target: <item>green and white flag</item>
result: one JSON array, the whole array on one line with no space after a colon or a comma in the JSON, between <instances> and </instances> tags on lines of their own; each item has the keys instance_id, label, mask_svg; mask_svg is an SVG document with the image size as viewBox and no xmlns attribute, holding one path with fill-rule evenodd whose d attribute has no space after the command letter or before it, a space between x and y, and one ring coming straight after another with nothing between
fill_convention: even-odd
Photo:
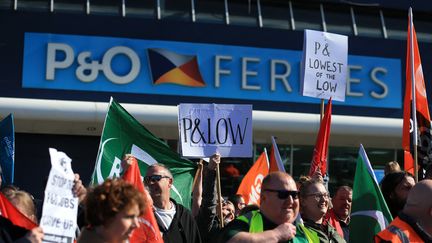
<instances>
[{"instance_id":1,"label":"green and white flag","mask_svg":"<svg viewBox=\"0 0 432 243\"><path fill-rule=\"evenodd\" d=\"M349 226L350 230L350 242L359 242L363 243L368 242L374 242L374 235L386 228L392 220L392 217L380 189L376 178L366 153L362 145L360 145L359 156L357 160L357 164L354 181L353 192L353 197L351 219Z\"/></svg>"},{"instance_id":2,"label":"green and white flag","mask_svg":"<svg viewBox=\"0 0 432 243\"><path fill-rule=\"evenodd\" d=\"M137 158L141 174L145 175L148 166L155 163L161 163L168 167L173 175L174 179L173 186L171 190L171 197L179 203L190 209L192 184L196 169L195 163L181 157L175 152L170 149L167 144L155 136L142 125L119 104L111 98L103 129L96 163L91 182L93 184L100 184L107 178L120 177L121 172L121 160L125 154L132 154Z\"/></svg>"}]
</instances>

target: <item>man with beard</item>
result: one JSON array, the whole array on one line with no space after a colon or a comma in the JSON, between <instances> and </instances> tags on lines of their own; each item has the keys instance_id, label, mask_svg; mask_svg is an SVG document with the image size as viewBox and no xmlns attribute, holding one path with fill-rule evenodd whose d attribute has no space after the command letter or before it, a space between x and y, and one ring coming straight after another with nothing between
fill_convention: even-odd
<instances>
[{"instance_id":1,"label":"man with beard","mask_svg":"<svg viewBox=\"0 0 432 243\"><path fill-rule=\"evenodd\" d=\"M410 191L404 208L385 230L378 233L375 237L375 242L432 242L432 202L431 198L432 190L432 180L424 179L415 185Z\"/></svg>"},{"instance_id":2,"label":"man with beard","mask_svg":"<svg viewBox=\"0 0 432 243\"><path fill-rule=\"evenodd\" d=\"M289 174L282 172L272 172L264 178L261 189L260 202L260 210L251 211L238 217L224 228L219 242L264 242L268 243L277 242L308 242L309 238L305 235L304 228L301 224L295 225L294 221L298 217L299 205L298 193L295 182Z\"/></svg>"},{"instance_id":3,"label":"man with beard","mask_svg":"<svg viewBox=\"0 0 432 243\"><path fill-rule=\"evenodd\" d=\"M352 202L352 188L348 186L342 186L337 189L332 201L333 208L329 210L326 215L326 219L337 231L345 240L347 243L349 240L349 225Z\"/></svg>"},{"instance_id":4,"label":"man with beard","mask_svg":"<svg viewBox=\"0 0 432 243\"><path fill-rule=\"evenodd\" d=\"M399 171L401 172L396 172L387 174L383 179L381 183L381 188L382 192L393 218L395 218L398 214L403 208L407 199L410 189L415 185L415 181L413 175L404 171Z\"/></svg>"}]
</instances>

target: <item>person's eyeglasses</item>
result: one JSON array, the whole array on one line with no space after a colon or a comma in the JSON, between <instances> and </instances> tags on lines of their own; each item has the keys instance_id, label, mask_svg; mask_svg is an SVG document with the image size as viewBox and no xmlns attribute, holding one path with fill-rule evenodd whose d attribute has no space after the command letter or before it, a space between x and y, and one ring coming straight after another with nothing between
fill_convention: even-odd
<instances>
[{"instance_id":1,"label":"person's eyeglasses","mask_svg":"<svg viewBox=\"0 0 432 243\"><path fill-rule=\"evenodd\" d=\"M299 192L297 191L279 190L268 189L264 189L264 191L275 192L277 192L277 197L282 200L284 200L288 198L290 195L293 199L297 199L299 194Z\"/></svg>"},{"instance_id":2,"label":"person's eyeglasses","mask_svg":"<svg viewBox=\"0 0 432 243\"><path fill-rule=\"evenodd\" d=\"M168 176L156 175L152 175L150 176L146 176L144 177L144 181L146 184L153 183L159 182L162 178L172 178Z\"/></svg>"},{"instance_id":3,"label":"person's eyeglasses","mask_svg":"<svg viewBox=\"0 0 432 243\"><path fill-rule=\"evenodd\" d=\"M314 196L314 198L316 201L320 201L321 197L322 198L326 200L330 199L329 198L329 194L327 193L315 193L311 194L307 194L306 196L308 197L311 196Z\"/></svg>"}]
</instances>

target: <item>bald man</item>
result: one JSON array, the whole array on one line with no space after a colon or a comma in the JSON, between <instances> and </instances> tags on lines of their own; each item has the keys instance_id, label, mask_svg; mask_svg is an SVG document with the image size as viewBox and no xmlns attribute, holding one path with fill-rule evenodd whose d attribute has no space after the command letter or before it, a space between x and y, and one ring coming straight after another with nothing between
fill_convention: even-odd
<instances>
[{"instance_id":1,"label":"bald man","mask_svg":"<svg viewBox=\"0 0 432 243\"><path fill-rule=\"evenodd\" d=\"M289 174L282 172L273 172L266 176L262 182L260 200L260 210L252 211L238 217L224 228L220 242L266 242L266 243L291 241L300 242L307 242L304 232L304 226L298 225L297 228L294 222L297 217L299 210L299 204L298 193L295 182Z\"/></svg>"},{"instance_id":2,"label":"bald man","mask_svg":"<svg viewBox=\"0 0 432 243\"><path fill-rule=\"evenodd\" d=\"M165 243L201 243L198 227L189 210L187 209L170 198L170 190L173 186L173 177L169 169L162 164L154 164L148 167L144 181L146 186L149 190L149 193L153 201L154 214Z\"/></svg>"},{"instance_id":3,"label":"bald man","mask_svg":"<svg viewBox=\"0 0 432 243\"><path fill-rule=\"evenodd\" d=\"M431 197L432 193L432 180L426 179L416 184L410 191L408 195L407 201L402 211L391 223L387 228L379 233L375 237L375 242L432 242L432 201Z\"/></svg>"}]
</instances>

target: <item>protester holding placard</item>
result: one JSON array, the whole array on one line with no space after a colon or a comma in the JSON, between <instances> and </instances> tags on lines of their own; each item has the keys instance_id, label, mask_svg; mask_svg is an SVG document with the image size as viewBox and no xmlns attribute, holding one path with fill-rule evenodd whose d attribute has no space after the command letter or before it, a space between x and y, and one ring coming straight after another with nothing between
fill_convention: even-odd
<instances>
[{"instance_id":1,"label":"protester holding placard","mask_svg":"<svg viewBox=\"0 0 432 243\"><path fill-rule=\"evenodd\" d=\"M126 182L121 179L108 179L102 184L90 190L85 200L86 218L89 224L82 232L77 241L79 243L106 243L113 242L111 243L127 242L133 231L139 226L138 217L143 214L147 203L144 199L143 194L136 189L133 185Z\"/></svg>"},{"instance_id":2,"label":"protester holding placard","mask_svg":"<svg viewBox=\"0 0 432 243\"><path fill-rule=\"evenodd\" d=\"M216 166L220 163L221 157L219 154L215 154L210 157L208 166L204 166L203 177L203 186L202 203L196 218L197 222L203 242L207 242L210 240L215 238L221 229L220 224L220 220L217 213L217 200L216 177ZM227 200L222 203L222 214L223 220L225 225L232 221L235 217L235 207L233 203Z\"/></svg>"}]
</instances>

